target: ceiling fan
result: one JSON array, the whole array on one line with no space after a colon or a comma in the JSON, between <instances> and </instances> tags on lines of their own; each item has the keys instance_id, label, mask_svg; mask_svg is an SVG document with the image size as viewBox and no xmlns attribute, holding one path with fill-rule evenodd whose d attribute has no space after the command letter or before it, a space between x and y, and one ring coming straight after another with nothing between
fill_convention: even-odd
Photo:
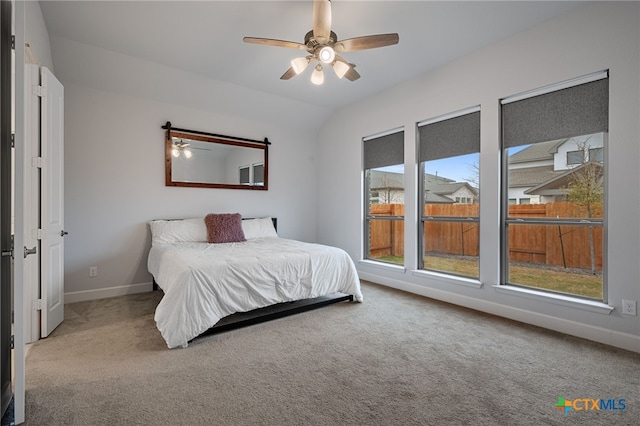
<instances>
[{"instance_id":1,"label":"ceiling fan","mask_svg":"<svg viewBox=\"0 0 640 426\"><path fill-rule=\"evenodd\" d=\"M197 147L191 147L191 145L183 139L173 138L172 147L172 155L175 157L179 157L181 153L187 158L191 158L192 154L191 149L211 151L210 149Z\"/></svg>"},{"instance_id":2,"label":"ceiling fan","mask_svg":"<svg viewBox=\"0 0 640 426\"><path fill-rule=\"evenodd\" d=\"M249 43L304 50L309 54L305 56L291 60L291 67L279 78L287 80L303 72L312 61L316 61L311 78L312 83L319 85L324 82L323 64L331 67L339 78L346 77L349 81L354 81L361 77L355 69L356 65L347 61L337 54L355 51L364 50L393 45L399 43L399 37L397 33L382 34L356 37L339 41L337 36L331 29L331 0L313 0L313 29L306 34L303 43L273 39L250 37L244 37L242 41Z\"/></svg>"}]
</instances>

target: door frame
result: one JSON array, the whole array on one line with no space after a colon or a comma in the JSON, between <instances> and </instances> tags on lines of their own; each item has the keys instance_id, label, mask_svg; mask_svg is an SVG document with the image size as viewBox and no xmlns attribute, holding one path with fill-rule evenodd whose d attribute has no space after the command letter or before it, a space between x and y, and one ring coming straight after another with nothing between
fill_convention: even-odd
<instances>
[{"instance_id":1,"label":"door frame","mask_svg":"<svg viewBox=\"0 0 640 426\"><path fill-rule=\"evenodd\" d=\"M24 1L12 1L14 5L15 62L14 60L15 78L14 82L15 90L14 108L15 114L15 179L14 188L15 194L14 217L14 228L21 230L25 227L23 194L25 189L24 174L24 164L26 160L24 149L26 120L25 111L25 98L26 94L25 79L25 26L26 6ZM24 423L25 417L25 316L31 312L25 308L25 303L32 303L26 299L23 283L28 282L25 278L23 270L25 260L21 253L25 243L23 232L16 232L14 240L16 256L14 256L14 415L16 424Z\"/></svg>"},{"instance_id":2,"label":"door frame","mask_svg":"<svg viewBox=\"0 0 640 426\"><path fill-rule=\"evenodd\" d=\"M12 194L13 188L12 181L12 100L12 37L13 33L12 22L12 3L8 0L1 0L0 5L0 154L0 243L2 254L0 258L0 400L0 417L5 417L5 413L10 420L14 417L10 407L13 398L12 361L13 354L11 339L12 339L13 293L13 270L12 211Z\"/></svg>"}]
</instances>

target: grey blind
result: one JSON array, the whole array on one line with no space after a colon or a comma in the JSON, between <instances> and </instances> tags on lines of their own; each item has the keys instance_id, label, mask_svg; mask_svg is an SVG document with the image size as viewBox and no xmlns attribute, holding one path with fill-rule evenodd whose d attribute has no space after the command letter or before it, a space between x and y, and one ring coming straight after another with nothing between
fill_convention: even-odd
<instances>
[{"instance_id":1,"label":"grey blind","mask_svg":"<svg viewBox=\"0 0 640 426\"><path fill-rule=\"evenodd\" d=\"M254 183L263 183L264 181L264 167L262 164L258 165L253 166L254 174Z\"/></svg>"},{"instance_id":2,"label":"grey blind","mask_svg":"<svg viewBox=\"0 0 640 426\"><path fill-rule=\"evenodd\" d=\"M239 178L240 184L248 184L250 180L249 178L250 176L250 171L249 167L243 167L239 169Z\"/></svg>"},{"instance_id":3,"label":"grey blind","mask_svg":"<svg viewBox=\"0 0 640 426\"><path fill-rule=\"evenodd\" d=\"M419 161L422 162L479 152L480 150L480 111L470 113L425 125L418 128L419 145Z\"/></svg>"},{"instance_id":4,"label":"grey blind","mask_svg":"<svg viewBox=\"0 0 640 426\"><path fill-rule=\"evenodd\" d=\"M400 164L404 164L404 131L398 132L364 141L364 169L370 169Z\"/></svg>"},{"instance_id":5,"label":"grey blind","mask_svg":"<svg viewBox=\"0 0 640 426\"><path fill-rule=\"evenodd\" d=\"M502 105L502 122L503 142L505 147L511 147L516 146L608 131L608 77L591 82L532 97Z\"/></svg>"}]
</instances>

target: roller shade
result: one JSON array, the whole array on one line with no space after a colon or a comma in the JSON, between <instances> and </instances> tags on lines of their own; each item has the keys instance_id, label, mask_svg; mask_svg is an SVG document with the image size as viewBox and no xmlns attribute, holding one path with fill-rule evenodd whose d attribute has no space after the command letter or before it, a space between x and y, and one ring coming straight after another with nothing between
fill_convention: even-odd
<instances>
[{"instance_id":1,"label":"roller shade","mask_svg":"<svg viewBox=\"0 0 640 426\"><path fill-rule=\"evenodd\" d=\"M404 164L404 131L400 131L382 136L364 140L364 169L370 169L400 164Z\"/></svg>"},{"instance_id":2,"label":"roller shade","mask_svg":"<svg viewBox=\"0 0 640 426\"><path fill-rule=\"evenodd\" d=\"M250 183L250 171L249 167L243 167L239 169L239 178L240 184L246 184Z\"/></svg>"},{"instance_id":3,"label":"roller shade","mask_svg":"<svg viewBox=\"0 0 640 426\"><path fill-rule=\"evenodd\" d=\"M608 114L609 94L608 77L598 80L508 103L503 102L502 109L502 131L503 143L506 148L516 146L608 131Z\"/></svg>"},{"instance_id":4,"label":"roller shade","mask_svg":"<svg viewBox=\"0 0 640 426\"><path fill-rule=\"evenodd\" d=\"M264 181L264 166L261 164L257 165L253 166L254 173L254 177L253 182L256 183L263 183Z\"/></svg>"},{"instance_id":5,"label":"roller shade","mask_svg":"<svg viewBox=\"0 0 640 426\"><path fill-rule=\"evenodd\" d=\"M422 162L480 152L480 111L476 111L469 113L423 125L418 127L419 149L419 161Z\"/></svg>"}]
</instances>

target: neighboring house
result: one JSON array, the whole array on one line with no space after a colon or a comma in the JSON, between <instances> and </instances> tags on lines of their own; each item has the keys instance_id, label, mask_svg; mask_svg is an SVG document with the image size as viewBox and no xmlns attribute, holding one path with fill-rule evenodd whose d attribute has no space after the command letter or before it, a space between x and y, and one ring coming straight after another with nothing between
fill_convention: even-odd
<instances>
[{"instance_id":1,"label":"neighboring house","mask_svg":"<svg viewBox=\"0 0 640 426\"><path fill-rule=\"evenodd\" d=\"M466 204L478 202L478 190L466 182L457 182L451 179L437 175L427 174L425 177L425 200L427 203ZM371 193L371 200L373 204L384 204L391 203L404 204L404 175L400 173L388 172L376 170L371 170L369 186Z\"/></svg>"},{"instance_id":2,"label":"neighboring house","mask_svg":"<svg viewBox=\"0 0 640 426\"><path fill-rule=\"evenodd\" d=\"M404 204L404 174L401 173L387 172L375 170L370 170L370 175L369 185L371 201L372 204Z\"/></svg>"},{"instance_id":3,"label":"neighboring house","mask_svg":"<svg viewBox=\"0 0 640 426\"><path fill-rule=\"evenodd\" d=\"M551 141L533 144L509 156L508 164L509 170L508 182L509 204L538 204L565 200L567 193L566 189L573 176L589 162L601 164L603 160L603 134L596 134L587 136Z\"/></svg>"},{"instance_id":4,"label":"neighboring house","mask_svg":"<svg viewBox=\"0 0 640 426\"><path fill-rule=\"evenodd\" d=\"M444 177L430 174L426 174L424 187L425 191L425 203L448 203L467 204L478 203L479 193L478 189L472 186L467 182L460 182Z\"/></svg>"}]
</instances>

